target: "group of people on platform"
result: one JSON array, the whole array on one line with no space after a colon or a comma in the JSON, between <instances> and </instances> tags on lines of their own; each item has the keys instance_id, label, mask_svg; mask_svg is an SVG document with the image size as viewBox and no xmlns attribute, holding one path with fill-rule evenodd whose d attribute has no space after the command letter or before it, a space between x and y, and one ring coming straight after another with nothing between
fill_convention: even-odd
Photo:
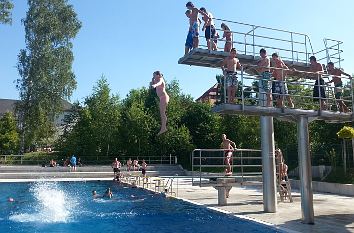
<instances>
[{"instance_id":1,"label":"group of people on platform","mask_svg":"<svg viewBox=\"0 0 354 233\"><path fill-rule=\"evenodd\" d=\"M351 76L340 69L334 67L334 63L330 61L327 65L327 74L332 76L332 80L326 83L322 77L325 72L322 65L318 63L315 56L310 56L310 66L308 72L302 72L293 68L291 69L284 63L277 53L273 53L271 59L267 56L267 52L263 47L260 51L260 59L257 63L255 70L259 75L259 91L261 99L260 104L262 106L272 106L273 98L276 100L276 106L280 108L284 108L284 99L286 99L289 108L294 108L294 104L292 99L288 92L286 81L286 76L290 74L294 76L316 80L313 89L313 101L320 101L320 110L326 110L326 101L325 84L334 83L335 96L340 112L349 112L349 109L344 102L342 98L343 88L343 83L341 79L341 75L345 75L351 79ZM232 48L228 57L225 58L221 66L225 79L225 85L227 89L227 95L228 103L234 103L238 86L237 70L241 70L242 66L237 57L237 52L235 48ZM247 64L243 68L244 70L248 69ZM262 94L266 96L262 99Z\"/></svg>"},{"instance_id":2,"label":"group of people on platform","mask_svg":"<svg viewBox=\"0 0 354 233\"><path fill-rule=\"evenodd\" d=\"M126 163L126 169L128 172L133 171L141 171L143 177L145 177L146 176L147 164L145 160L143 159L140 166L139 161L140 160L131 160L131 158L129 158ZM113 160L111 167L112 165L114 176L114 180L119 181L122 176L121 172L122 164L116 157L114 161Z\"/></svg>"},{"instance_id":3,"label":"group of people on platform","mask_svg":"<svg viewBox=\"0 0 354 233\"><path fill-rule=\"evenodd\" d=\"M303 76L303 74L295 69L289 69L282 60L277 53L273 53L271 61L268 57L265 49L260 49L260 56L261 58L258 63L259 67L255 70L260 74L259 87L259 92L264 93L266 97L260 100L260 105L265 106L272 106L273 97L276 102L276 106L280 108L284 107L284 99L287 100L289 108L294 108L294 104L292 99L288 93L288 89L286 83L284 82L287 75L292 74L296 76ZM204 22L202 29L204 31L208 49L211 50L217 50L217 44L219 35L215 27L214 17L210 11L207 11L205 7L198 8L191 2L187 2L186 6L187 10L185 13L189 21L189 27L185 45L185 54L187 54L193 49L199 47L199 31L200 25ZM325 84L334 83L334 87L335 96L338 106L339 112L349 112L348 108L342 99L343 85L340 76L344 75L350 78L352 77L340 69L334 67L333 61L327 64L327 73L332 76L332 80L326 83L320 75L324 73L323 66L317 60L315 56L310 56L310 62L309 73L306 74L306 78L316 80L313 90L313 95L314 101L319 101L321 110L326 109L326 101ZM226 80L226 84L228 99L228 103L234 103L238 87L237 72L242 66L237 58L237 52L233 45L233 34L229 27L224 22L220 25L223 32L222 39L225 39L224 52L230 52L230 56L225 59L222 65L222 69ZM271 81L273 76L275 80ZM199 17L201 14L201 20Z\"/></svg>"},{"instance_id":4,"label":"group of people on platform","mask_svg":"<svg viewBox=\"0 0 354 233\"><path fill-rule=\"evenodd\" d=\"M189 21L189 28L185 44L185 54L187 54L190 50L199 46L199 31L200 25L204 22L202 29L204 31L208 49L211 50L218 50L218 45L217 47L218 39L221 37L215 27L214 17L210 11L207 11L205 7L201 7L200 9L196 8L192 2L189 2L186 4L187 10L185 13ZM231 30L224 22L220 26L223 31L222 39L225 40L224 51L226 52L230 52L232 47L233 35ZM200 13L202 17L202 20L198 18Z\"/></svg>"}]
</instances>

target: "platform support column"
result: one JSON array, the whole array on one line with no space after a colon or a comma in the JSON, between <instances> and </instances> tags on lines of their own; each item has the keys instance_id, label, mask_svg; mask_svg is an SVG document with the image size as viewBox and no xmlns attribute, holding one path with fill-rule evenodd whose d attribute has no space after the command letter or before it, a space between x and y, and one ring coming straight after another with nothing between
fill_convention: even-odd
<instances>
[{"instance_id":1,"label":"platform support column","mask_svg":"<svg viewBox=\"0 0 354 233\"><path fill-rule=\"evenodd\" d=\"M301 116L298 120L297 131L298 129L298 146L299 168L300 179L301 185L300 184L301 195L301 199L302 221L305 223L310 224L314 224L314 216L313 201L312 178L312 171L309 144L308 117Z\"/></svg>"},{"instance_id":2,"label":"platform support column","mask_svg":"<svg viewBox=\"0 0 354 233\"><path fill-rule=\"evenodd\" d=\"M276 190L275 167L274 144L274 136L273 117L265 116L260 116L261 132L261 138L262 160L262 166L263 170L262 174L263 178L263 195L264 211L267 212L274 213L277 211Z\"/></svg>"}]
</instances>

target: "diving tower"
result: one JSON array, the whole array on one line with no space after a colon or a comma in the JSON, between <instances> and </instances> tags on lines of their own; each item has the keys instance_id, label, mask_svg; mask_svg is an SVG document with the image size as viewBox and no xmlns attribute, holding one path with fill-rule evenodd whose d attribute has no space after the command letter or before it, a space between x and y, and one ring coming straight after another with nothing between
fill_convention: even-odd
<instances>
[{"instance_id":1,"label":"diving tower","mask_svg":"<svg viewBox=\"0 0 354 233\"><path fill-rule=\"evenodd\" d=\"M215 105L212 110L219 114L233 114L251 116L260 116L261 134L261 151L263 191L263 203L265 212L277 212L276 192L277 188L275 167L273 117L280 119L297 123L298 137L298 152L301 187L301 202L302 222L312 225L315 221L314 216L311 165L309 136L308 123L314 120L324 120L328 122L339 123L350 122L354 120L353 112L339 112L338 106L340 101L354 110L354 101L352 80L341 77L345 85L340 89L328 84L333 76L323 73L309 73L309 60L310 56L316 56L318 62L327 64L331 60L337 67L341 68L342 56L341 41L329 39L324 39L324 49L314 52L310 38L307 34L218 19L214 19L215 24L225 23L231 28L232 36L232 47L237 48L237 57L244 68L238 73L239 84L235 103L229 103L225 77L217 85L219 96L219 104ZM259 59L258 53L261 48L266 48L269 56L276 51L290 70L280 69L284 72L288 72L287 78L281 81L271 80L270 82L280 82L288 85L290 91L286 94L273 93L273 96L278 97L284 101L282 106L274 107L265 105L266 93L257 86L261 77L256 73L256 63ZM211 68L220 68L222 61L228 56L228 52L224 52L223 46L226 41L218 38L218 51L209 50L205 44L205 38L201 37L199 41L204 43L193 49L178 60L178 64ZM311 96L316 87L319 93L323 90L327 96ZM284 104L289 99L293 100L295 106L288 107ZM336 98L336 93L340 91L344 94L340 98ZM216 26L216 30L222 35L222 30ZM296 72L289 72L295 67ZM319 104L326 102L325 106ZM317 81L320 85L313 84ZM318 102L314 107L314 101Z\"/></svg>"}]
</instances>

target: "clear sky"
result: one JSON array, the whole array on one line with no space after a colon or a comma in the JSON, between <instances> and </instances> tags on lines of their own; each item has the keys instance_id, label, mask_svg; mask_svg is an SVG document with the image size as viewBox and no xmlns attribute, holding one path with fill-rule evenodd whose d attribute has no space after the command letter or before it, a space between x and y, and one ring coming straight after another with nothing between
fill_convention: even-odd
<instances>
[{"instance_id":1,"label":"clear sky","mask_svg":"<svg viewBox=\"0 0 354 233\"><path fill-rule=\"evenodd\" d=\"M221 72L215 69L178 65L178 59L184 54L184 44L187 31L188 23L184 13L186 1L176 0L151 0L147 1L137 0L68 0L74 7L79 19L82 23L82 27L78 35L73 42L75 59L73 69L77 79L77 88L70 101L83 101L85 97L92 93L92 88L102 74L106 77L113 92L124 98L130 89L147 86L154 70L161 70L168 81L175 79L179 80L183 92L189 94L196 98L215 83L215 75ZM323 37L340 40L344 42L342 57L346 60L342 63L342 67L348 73L354 73L354 32L353 28L354 18L354 1L348 0L329 1L287 0L282 1L272 0L265 1L253 0L244 1L226 0L215 0L203 1L193 1L198 8L203 6L212 12L214 17L235 21L304 33L309 35L315 51L323 49ZM28 7L26 0L14 0L13 25L0 25L0 98L18 98L18 92L15 87L14 81L19 77L16 67L19 50L25 48L24 39L24 28L21 21L25 16Z\"/></svg>"}]
</instances>

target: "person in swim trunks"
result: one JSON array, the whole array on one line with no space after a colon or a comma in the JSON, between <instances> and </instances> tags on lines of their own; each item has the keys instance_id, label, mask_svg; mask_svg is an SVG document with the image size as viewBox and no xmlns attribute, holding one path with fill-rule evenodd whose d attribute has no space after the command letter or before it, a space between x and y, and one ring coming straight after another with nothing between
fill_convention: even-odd
<instances>
[{"instance_id":1,"label":"person in swim trunks","mask_svg":"<svg viewBox=\"0 0 354 233\"><path fill-rule=\"evenodd\" d=\"M197 48L199 45L199 20L198 15L199 13L204 14L206 13L202 12L197 8L196 8L192 2L187 2L186 5L187 9L191 11L190 17L190 30L192 34L193 40L193 48Z\"/></svg>"},{"instance_id":2,"label":"person in swim trunks","mask_svg":"<svg viewBox=\"0 0 354 233\"><path fill-rule=\"evenodd\" d=\"M228 98L228 103L234 103L235 101L236 94L238 87L237 73L237 69L240 70L242 66L239 61L236 57L237 56L237 52L235 48L232 48L230 52L229 57L225 58L222 64L221 68L223 71L224 77L226 81L227 94Z\"/></svg>"},{"instance_id":3,"label":"person in swim trunks","mask_svg":"<svg viewBox=\"0 0 354 233\"><path fill-rule=\"evenodd\" d=\"M226 52L230 52L233 46L232 47L232 42L233 38L232 40L233 35L230 28L224 23L223 24L222 22L221 27L223 31L223 34L222 39L226 38L225 39L226 41L224 47L224 51Z\"/></svg>"},{"instance_id":4,"label":"person in swim trunks","mask_svg":"<svg viewBox=\"0 0 354 233\"><path fill-rule=\"evenodd\" d=\"M143 158L141 168L143 178L144 177L146 176L146 172L147 164Z\"/></svg>"},{"instance_id":5,"label":"person in swim trunks","mask_svg":"<svg viewBox=\"0 0 354 233\"><path fill-rule=\"evenodd\" d=\"M314 102L320 101L320 110L325 110L326 106L326 98L325 91L324 87L325 83L323 79L321 74L323 74L324 73L323 68L321 64L317 62L317 60L315 56L311 56L310 59L310 66L309 71L313 73L314 74L309 75L309 78L312 79L316 80L314 85L313 92Z\"/></svg>"},{"instance_id":6,"label":"person in swim trunks","mask_svg":"<svg viewBox=\"0 0 354 233\"><path fill-rule=\"evenodd\" d=\"M257 70L261 77L260 76L259 85L259 95L260 100L259 102L260 106L268 106L268 107L272 106L272 105L271 84L272 86L271 79L272 75L270 71L270 59L268 58L266 50L263 47L260 51L260 57L261 57L257 65L260 67ZM265 94L266 100L264 97Z\"/></svg>"},{"instance_id":7,"label":"person in swim trunks","mask_svg":"<svg viewBox=\"0 0 354 233\"><path fill-rule=\"evenodd\" d=\"M334 67L334 63L333 62L329 62L327 65L327 70L330 75L332 75L332 80L326 83L328 84L333 82L335 87L334 89L335 91L335 97L337 102L339 106L339 111L342 112L349 112L349 110L345 103L344 102L341 97L342 97L343 83L341 79L341 75L343 75L347 76L351 81L351 76L340 69Z\"/></svg>"},{"instance_id":8,"label":"person in swim trunks","mask_svg":"<svg viewBox=\"0 0 354 233\"><path fill-rule=\"evenodd\" d=\"M289 71L289 69L281 59L277 53L273 53L272 55L273 65L274 67L279 69L273 69L272 73L275 79L272 86L272 91L274 96L274 100L275 98L277 102L277 107L280 108L284 107L284 98L285 96L288 102L288 106L291 108L295 108L293 102L291 98L288 94L288 90L287 85L285 82L285 78L287 74Z\"/></svg>"},{"instance_id":9,"label":"person in swim trunks","mask_svg":"<svg viewBox=\"0 0 354 233\"><path fill-rule=\"evenodd\" d=\"M120 160L119 162L117 158L116 157L112 164L113 172L114 172L114 176L115 178L118 174L118 176L120 175L120 171L121 165Z\"/></svg>"},{"instance_id":10,"label":"person in swim trunks","mask_svg":"<svg viewBox=\"0 0 354 233\"><path fill-rule=\"evenodd\" d=\"M204 13L202 16L202 20L204 21L204 25L202 29L204 32L205 30L205 37L207 42L207 46L209 50L215 50L216 47L214 43L214 39L216 32L213 16L210 12L207 12L206 8L202 7L201 9L200 7L200 11Z\"/></svg>"},{"instance_id":11,"label":"person in swim trunks","mask_svg":"<svg viewBox=\"0 0 354 233\"><path fill-rule=\"evenodd\" d=\"M225 172L226 175L232 175L232 167L231 167L233 152L236 148L237 150L236 144L232 141L228 139L227 140L226 134L222 134L222 148L224 149L225 155L225 163L226 167Z\"/></svg>"},{"instance_id":12,"label":"person in swim trunks","mask_svg":"<svg viewBox=\"0 0 354 233\"><path fill-rule=\"evenodd\" d=\"M190 21L189 24L190 24L189 28L185 44L185 55L188 54L193 47L193 34L191 30L192 26ZM191 10L187 10L185 13L187 17L188 18L190 19L192 12Z\"/></svg>"}]
</instances>

